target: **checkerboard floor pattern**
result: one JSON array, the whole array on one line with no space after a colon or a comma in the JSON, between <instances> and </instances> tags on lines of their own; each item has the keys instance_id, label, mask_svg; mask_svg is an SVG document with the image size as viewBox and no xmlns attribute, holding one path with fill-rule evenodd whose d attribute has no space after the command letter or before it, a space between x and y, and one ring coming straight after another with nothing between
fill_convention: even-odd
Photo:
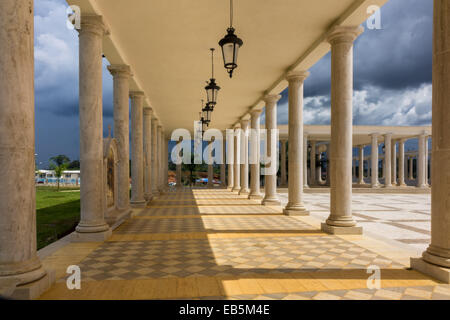
<instances>
[{"instance_id":1,"label":"checkerboard floor pattern","mask_svg":"<svg viewBox=\"0 0 450 320\"><path fill-rule=\"evenodd\" d=\"M61 277L50 291L43 295L42 299L100 299L105 298L146 299L182 298L187 299L403 299L450 299L450 287L434 281L414 271L406 271L406 266L341 237L324 234L299 217L282 216L281 208L265 207L225 190L200 190L169 191L152 202L148 207L116 229L110 240L93 248L78 264L82 273L82 286L86 291L68 291L65 286L65 276ZM366 289L367 267L372 265L379 266L388 286L377 290ZM138 241L122 236L165 234L164 240L156 238ZM214 237L179 239L177 235L195 233L214 234ZM195 206L199 198L207 205ZM71 252L61 252L67 256Z\"/></svg>"}]
</instances>

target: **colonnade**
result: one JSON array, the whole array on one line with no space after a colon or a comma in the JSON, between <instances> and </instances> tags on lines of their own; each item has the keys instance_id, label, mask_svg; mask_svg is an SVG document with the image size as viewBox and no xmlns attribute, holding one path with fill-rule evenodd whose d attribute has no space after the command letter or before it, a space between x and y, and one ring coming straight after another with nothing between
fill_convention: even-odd
<instances>
[{"instance_id":1,"label":"colonnade","mask_svg":"<svg viewBox=\"0 0 450 320\"><path fill-rule=\"evenodd\" d=\"M33 1L0 1L0 120L0 166L4 183L0 183L0 281L14 281L19 286L48 280L48 273L43 268L36 251L36 222L34 172L34 76ZM74 236L75 241L104 241L112 232L104 217L102 101L102 39L108 32L101 16L83 15L81 21L79 52L80 87L79 97L81 185L81 217ZM450 190L450 114L447 109L450 101L448 86L450 74L450 28L450 3L446 0L435 0L434 16L432 170L433 182L431 214L431 243L420 259L412 259L411 267L450 283L450 210L448 197ZM167 184L167 140L161 123L148 109L144 93L137 91L129 92L128 81L131 73L128 66L123 65L110 68L114 78L114 128L119 150L119 196L121 210L128 210L129 181L126 172L128 160L127 95L131 95L132 105L132 197L129 205L142 206L149 199L164 191ZM326 39L331 47L331 103L330 184L331 188L330 215L322 227L323 231L336 234L355 234L363 232L352 217L351 203L352 189L352 105L353 83L353 42L362 31L361 27L338 26L331 29ZM301 129L303 117L302 85L307 70L288 73L286 78L289 83L289 129L292 134L289 143L289 201L285 209L285 214L305 214L302 190L304 183L304 137ZM250 199L257 199L261 196L259 188L259 117L261 109L256 108L250 111L252 134L251 154L258 160L251 167ZM240 134L228 138L228 187L240 192L242 185L240 170ZM265 195L261 202L265 205L279 205L276 189L276 170L278 163L274 146L269 144L267 148L268 161L265 165ZM427 146L425 133L419 137L418 187L426 186L426 162ZM266 114L266 129L276 129L276 111L279 94L273 93L265 96ZM396 165L396 148L392 142L390 169L386 161L386 179L391 174L391 182L398 183ZM278 133L272 130L268 134L269 139ZM311 173L316 163L311 161ZM244 157L244 168L248 164ZM403 157L401 147L398 152Z\"/></svg>"}]
</instances>

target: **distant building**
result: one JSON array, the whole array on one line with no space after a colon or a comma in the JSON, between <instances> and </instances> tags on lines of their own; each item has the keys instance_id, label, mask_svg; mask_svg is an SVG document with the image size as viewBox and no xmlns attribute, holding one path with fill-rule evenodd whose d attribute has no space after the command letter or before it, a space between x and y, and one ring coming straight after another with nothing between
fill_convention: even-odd
<instances>
[{"instance_id":1,"label":"distant building","mask_svg":"<svg viewBox=\"0 0 450 320\"><path fill-rule=\"evenodd\" d=\"M55 170L38 170L35 174L35 184L48 184L50 185L57 184L57 179L58 179L55 175ZM80 185L80 170L67 170L62 172L63 173L60 179L60 184L67 185Z\"/></svg>"}]
</instances>

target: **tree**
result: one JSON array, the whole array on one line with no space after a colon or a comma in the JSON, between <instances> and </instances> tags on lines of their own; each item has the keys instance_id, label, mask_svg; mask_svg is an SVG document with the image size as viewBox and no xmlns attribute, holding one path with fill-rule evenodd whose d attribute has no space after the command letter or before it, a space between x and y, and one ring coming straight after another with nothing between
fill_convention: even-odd
<instances>
[{"instance_id":1,"label":"tree","mask_svg":"<svg viewBox=\"0 0 450 320\"><path fill-rule=\"evenodd\" d=\"M70 160L67 156L63 155L60 155L50 158L50 169L55 171L55 175L57 179L57 191L61 190L60 189L60 178L62 175L63 171L67 170L67 168L70 162Z\"/></svg>"},{"instance_id":2,"label":"tree","mask_svg":"<svg viewBox=\"0 0 450 320\"><path fill-rule=\"evenodd\" d=\"M68 165L67 169L70 170L80 170L80 164L79 160L75 160L71 161Z\"/></svg>"}]
</instances>

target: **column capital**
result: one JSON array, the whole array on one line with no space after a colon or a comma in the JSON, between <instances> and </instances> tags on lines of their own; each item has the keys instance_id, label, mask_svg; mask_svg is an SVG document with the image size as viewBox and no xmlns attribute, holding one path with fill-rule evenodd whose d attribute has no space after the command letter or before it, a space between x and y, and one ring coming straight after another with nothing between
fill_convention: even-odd
<instances>
[{"instance_id":1,"label":"column capital","mask_svg":"<svg viewBox=\"0 0 450 320\"><path fill-rule=\"evenodd\" d=\"M150 107L144 107L143 111L145 116L151 116L153 111L154 110Z\"/></svg>"},{"instance_id":2,"label":"column capital","mask_svg":"<svg viewBox=\"0 0 450 320\"><path fill-rule=\"evenodd\" d=\"M142 97L142 99L145 95L143 91L130 91L129 96L131 96L129 97L133 99L135 98Z\"/></svg>"},{"instance_id":3,"label":"column capital","mask_svg":"<svg viewBox=\"0 0 450 320\"><path fill-rule=\"evenodd\" d=\"M132 76L131 70L130 66L126 65L121 65L115 64L117 65L110 65L106 67L113 76L114 77L121 77L128 78Z\"/></svg>"},{"instance_id":4,"label":"column capital","mask_svg":"<svg viewBox=\"0 0 450 320\"><path fill-rule=\"evenodd\" d=\"M331 45L335 44L348 42L353 43L353 42L358 36L364 32L364 28L361 26L335 26L329 31L327 36L327 40Z\"/></svg>"},{"instance_id":5,"label":"column capital","mask_svg":"<svg viewBox=\"0 0 450 320\"><path fill-rule=\"evenodd\" d=\"M379 137L382 135L378 132L373 133L369 134L371 137Z\"/></svg>"},{"instance_id":6,"label":"column capital","mask_svg":"<svg viewBox=\"0 0 450 320\"><path fill-rule=\"evenodd\" d=\"M264 97L264 101L266 105L272 105L274 104L281 99L281 95L277 94L269 94Z\"/></svg>"},{"instance_id":7,"label":"column capital","mask_svg":"<svg viewBox=\"0 0 450 320\"><path fill-rule=\"evenodd\" d=\"M291 83L292 82L303 82L310 74L310 72L308 71L289 71L286 76L286 80Z\"/></svg>"},{"instance_id":8,"label":"column capital","mask_svg":"<svg viewBox=\"0 0 450 320\"><path fill-rule=\"evenodd\" d=\"M255 110L251 110L250 113L251 117L257 117L262 113L262 109L253 109Z\"/></svg>"},{"instance_id":9,"label":"column capital","mask_svg":"<svg viewBox=\"0 0 450 320\"><path fill-rule=\"evenodd\" d=\"M245 130L248 126L249 124L249 120L247 119L242 119L241 118L240 123L241 128Z\"/></svg>"},{"instance_id":10,"label":"column capital","mask_svg":"<svg viewBox=\"0 0 450 320\"><path fill-rule=\"evenodd\" d=\"M392 137L393 133L391 132L386 133L384 134L385 138L391 138L392 140Z\"/></svg>"},{"instance_id":11,"label":"column capital","mask_svg":"<svg viewBox=\"0 0 450 320\"><path fill-rule=\"evenodd\" d=\"M80 34L87 32L93 33L99 36L109 35L109 30L105 23L104 19L101 15L91 14L82 14L80 24L81 28L79 31Z\"/></svg>"}]
</instances>

